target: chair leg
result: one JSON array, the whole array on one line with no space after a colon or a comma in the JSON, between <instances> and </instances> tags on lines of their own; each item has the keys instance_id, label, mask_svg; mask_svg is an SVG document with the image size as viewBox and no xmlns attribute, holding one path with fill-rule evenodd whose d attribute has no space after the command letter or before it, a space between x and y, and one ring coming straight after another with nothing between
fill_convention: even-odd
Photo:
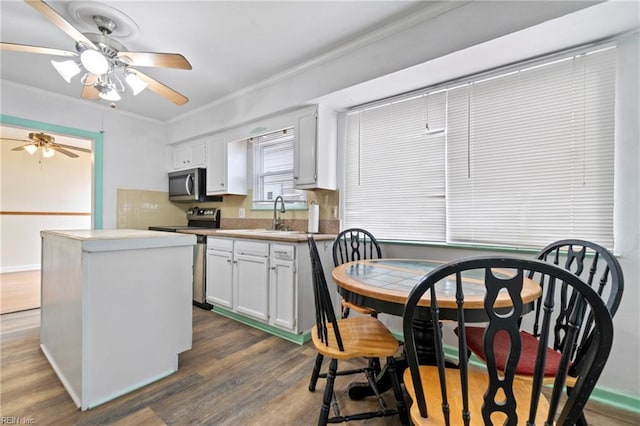
<instances>
[{"instance_id":1,"label":"chair leg","mask_svg":"<svg viewBox=\"0 0 640 426\"><path fill-rule=\"evenodd\" d=\"M314 369L313 369L308 388L310 392L314 392L316 387L320 372L323 361L323 355L319 353L318 352L315 362Z\"/></svg>"},{"instance_id":2,"label":"chair leg","mask_svg":"<svg viewBox=\"0 0 640 426\"><path fill-rule=\"evenodd\" d=\"M389 373L391 377L393 390L397 405L397 409L400 420L402 425L410 425L409 419L399 378L396 370L395 359L392 357L388 357L387 360L388 365Z\"/></svg>"},{"instance_id":3,"label":"chair leg","mask_svg":"<svg viewBox=\"0 0 640 426\"><path fill-rule=\"evenodd\" d=\"M337 369L337 359L331 359L327 376L325 391L323 397L323 403L322 405L318 423L319 426L324 426L328 423L330 405L332 401L334 383L336 375Z\"/></svg>"}]
</instances>

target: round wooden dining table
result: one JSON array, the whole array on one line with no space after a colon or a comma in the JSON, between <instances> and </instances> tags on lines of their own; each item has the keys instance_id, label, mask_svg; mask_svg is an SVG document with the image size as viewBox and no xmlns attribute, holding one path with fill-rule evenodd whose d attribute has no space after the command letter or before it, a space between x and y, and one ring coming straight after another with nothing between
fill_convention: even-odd
<instances>
[{"instance_id":1,"label":"round wooden dining table","mask_svg":"<svg viewBox=\"0 0 640 426\"><path fill-rule=\"evenodd\" d=\"M402 316L405 302L411 291L427 273L444 264L442 261L411 259L369 259L349 262L334 268L332 274L342 298L359 306L365 306L384 313ZM485 292L483 270L477 270L463 274L464 307L464 317L466 322L482 322L488 320L484 311L484 298ZM438 304L441 319L457 320L457 310L455 281L452 277L437 287ZM525 278L521 294L523 305L523 314L533 310L533 302L541 296L541 287L535 281ZM501 292L493 308L499 309L510 310L512 302L507 293ZM492 272L499 278L502 274L505 278L511 276L510 271L496 269ZM421 300L420 305L428 308L431 302L428 291Z\"/></svg>"},{"instance_id":2,"label":"round wooden dining table","mask_svg":"<svg viewBox=\"0 0 640 426\"><path fill-rule=\"evenodd\" d=\"M332 276L338 287L338 292L346 301L373 309L378 312L399 316L403 316L404 306L411 291L427 273L444 264L440 261L412 259L369 259L345 263L333 269ZM464 296L464 322L484 322L488 320L484 305L485 288L483 270L463 272L462 281ZM435 328L430 315L430 297L427 291L418 305L425 308L418 311L413 322L414 331L417 337L416 346L421 364L435 365L434 336ZM456 286L454 277L444 279L436 289L440 319L457 320ZM525 278L521 294L524 314L533 310L535 300L541 296L541 287L535 281ZM368 383L352 383L349 387L348 394L355 401L374 394ZM506 291L500 293L496 302L493 306L496 311L508 312L512 307L512 302ZM391 387L391 381L386 367L375 377L379 391L385 391ZM493 269L493 274L498 277L502 275L506 278L512 275L508 270ZM405 359L397 359L398 372L404 371Z\"/></svg>"}]
</instances>

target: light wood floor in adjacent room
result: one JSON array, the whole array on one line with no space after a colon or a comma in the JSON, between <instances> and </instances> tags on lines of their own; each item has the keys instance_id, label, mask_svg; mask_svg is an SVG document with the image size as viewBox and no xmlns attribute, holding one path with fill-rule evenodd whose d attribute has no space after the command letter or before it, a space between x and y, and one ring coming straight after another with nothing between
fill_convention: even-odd
<instances>
[{"instance_id":1,"label":"light wood floor in adjacent room","mask_svg":"<svg viewBox=\"0 0 640 426\"><path fill-rule=\"evenodd\" d=\"M0 314L3 314L36 308L40 308L40 270L35 270L31 271L17 272L0 274Z\"/></svg>"},{"instance_id":2,"label":"light wood floor in adjacent room","mask_svg":"<svg viewBox=\"0 0 640 426\"><path fill-rule=\"evenodd\" d=\"M15 416L37 425L51 424L60 425L141 425L316 425L325 381L320 379L315 394L308 391L308 381L316 353L311 344L299 346L199 308L193 308L193 348L179 356L179 372L86 412L78 411L39 348L39 309L2 315L0 319L1 335L1 357L0 416ZM640 416L589 402L586 414L590 424L597 426L640 425ZM336 384L338 398L344 411L376 406L375 400L349 402L345 393L348 385L356 376L338 377ZM399 425L397 417L373 419L353 424L382 425ZM393 405L391 392L386 392L387 401Z\"/></svg>"}]
</instances>

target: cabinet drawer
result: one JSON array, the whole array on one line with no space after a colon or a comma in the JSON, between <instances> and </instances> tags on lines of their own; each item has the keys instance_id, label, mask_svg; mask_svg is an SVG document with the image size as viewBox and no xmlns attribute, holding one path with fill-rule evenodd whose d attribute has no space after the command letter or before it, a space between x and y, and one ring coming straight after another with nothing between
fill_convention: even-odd
<instances>
[{"instance_id":1,"label":"cabinet drawer","mask_svg":"<svg viewBox=\"0 0 640 426\"><path fill-rule=\"evenodd\" d=\"M271 248L271 254L272 258L276 259L285 260L295 260L295 247L290 245L273 244Z\"/></svg>"},{"instance_id":2,"label":"cabinet drawer","mask_svg":"<svg viewBox=\"0 0 640 426\"><path fill-rule=\"evenodd\" d=\"M255 256L264 257L268 257L269 253L269 244L267 243L240 241L236 240L235 247L235 254L240 255Z\"/></svg>"},{"instance_id":3,"label":"cabinet drawer","mask_svg":"<svg viewBox=\"0 0 640 426\"><path fill-rule=\"evenodd\" d=\"M233 249L233 240L227 239L207 238L207 250L213 250L231 252Z\"/></svg>"}]
</instances>

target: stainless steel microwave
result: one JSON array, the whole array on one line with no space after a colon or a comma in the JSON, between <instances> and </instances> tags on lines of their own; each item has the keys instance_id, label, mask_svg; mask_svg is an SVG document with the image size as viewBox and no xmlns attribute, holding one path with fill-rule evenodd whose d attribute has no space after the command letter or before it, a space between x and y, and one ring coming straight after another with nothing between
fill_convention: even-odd
<instances>
[{"instance_id":1,"label":"stainless steel microwave","mask_svg":"<svg viewBox=\"0 0 640 426\"><path fill-rule=\"evenodd\" d=\"M197 168L172 172L168 173L169 190L169 199L172 201L182 202L199 201L205 201L206 197L206 169L202 168Z\"/></svg>"}]
</instances>

